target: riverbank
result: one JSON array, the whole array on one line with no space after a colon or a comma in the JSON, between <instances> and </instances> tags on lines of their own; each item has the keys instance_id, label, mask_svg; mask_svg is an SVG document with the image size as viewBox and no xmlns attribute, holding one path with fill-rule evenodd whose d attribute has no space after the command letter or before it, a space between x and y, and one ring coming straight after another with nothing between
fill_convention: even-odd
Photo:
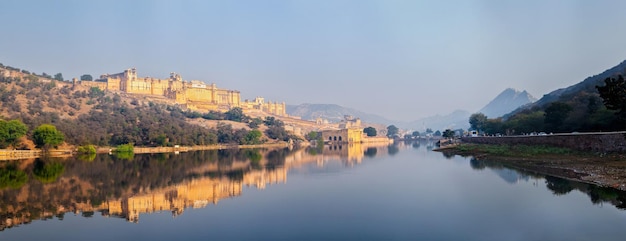
<instances>
[{"instance_id":1,"label":"riverbank","mask_svg":"<svg viewBox=\"0 0 626 241\"><path fill-rule=\"evenodd\" d=\"M450 155L454 154L466 157L470 157L480 160L484 160L502 163L502 164L516 169L520 169L563 178L571 180L593 184L605 187L610 187L626 191L626 155L617 153L613 154L602 154L590 152L583 152L566 148L542 146L514 145L502 145L470 144L465 143L439 150L436 150L446 155Z\"/></svg>"},{"instance_id":2,"label":"riverbank","mask_svg":"<svg viewBox=\"0 0 626 241\"><path fill-rule=\"evenodd\" d=\"M209 150L238 149L265 148L282 148L292 145L286 142L279 142L277 143L270 143L254 145L213 145L191 146L156 147L134 147L133 153L136 154L161 153L176 153L192 151ZM0 149L0 161L16 160L38 158L43 157L44 153L41 149L31 150L18 150ZM76 148L64 148L62 149L54 149L48 151L47 155L51 157L70 157L77 154ZM96 154L108 154L114 152L115 148L113 147L96 147Z\"/></svg>"}]
</instances>

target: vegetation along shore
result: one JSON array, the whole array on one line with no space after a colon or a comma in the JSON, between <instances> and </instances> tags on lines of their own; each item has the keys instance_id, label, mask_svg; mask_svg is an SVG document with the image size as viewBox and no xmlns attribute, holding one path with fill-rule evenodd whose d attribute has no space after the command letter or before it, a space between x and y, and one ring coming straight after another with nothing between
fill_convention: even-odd
<instances>
[{"instance_id":1,"label":"vegetation along shore","mask_svg":"<svg viewBox=\"0 0 626 241\"><path fill-rule=\"evenodd\" d=\"M530 171L577 181L615 188L621 190L626 190L626 156L622 153L601 153L580 151L567 148L538 145L505 145L481 144L461 143L461 144L440 150L444 156L451 157L458 155L471 158L472 165L485 161L501 163L503 166Z\"/></svg>"}]
</instances>

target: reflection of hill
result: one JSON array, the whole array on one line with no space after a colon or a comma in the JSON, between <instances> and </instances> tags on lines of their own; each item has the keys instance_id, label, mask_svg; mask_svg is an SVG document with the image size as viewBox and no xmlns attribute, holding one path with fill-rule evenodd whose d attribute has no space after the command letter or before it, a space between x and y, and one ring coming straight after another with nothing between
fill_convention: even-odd
<instances>
[{"instance_id":1,"label":"reflection of hill","mask_svg":"<svg viewBox=\"0 0 626 241\"><path fill-rule=\"evenodd\" d=\"M31 176L26 183L16 189L7 188L0 190L0 230L39 219L57 217L61 220L65 212L81 213L85 216L91 216L95 212L100 212L104 215L125 218L130 221L137 222L141 213L169 211L178 216L187 208L195 208L204 207L210 203L217 204L219 200L241 195L244 185L263 189L266 185L286 182L288 169L310 162L316 162L320 165L329 160L342 160L348 163L360 163L364 154L363 147L348 146L324 151L322 155L311 155L304 149L202 151L177 154L136 155L132 161L117 159L113 156L99 155L95 160L88 162L71 159L53 161L64 165L64 171L61 177L51 183L45 184ZM31 173L37 162L31 161L10 162L5 164L17 166L26 173Z\"/></svg>"},{"instance_id":2,"label":"reflection of hill","mask_svg":"<svg viewBox=\"0 0 626 241\"><path fill-rule=\"evenodd\" d=\"M519 169L514 167L506 166L499 162L486 160L479 160L473 157L470 161L470 166L476 170L481 170L488 168L496 173L505 181L513 184L519 182L520 180L541 179L541 178L545 179L546 187L548 189L555 195L565 195L573 190L577 190L589 196L593 204L609 203L620 209L626 209L626 192L618 190L613 188L601 187L591 184L572 181L556 177L539 174Z\"/></svg>"}]
</instances>

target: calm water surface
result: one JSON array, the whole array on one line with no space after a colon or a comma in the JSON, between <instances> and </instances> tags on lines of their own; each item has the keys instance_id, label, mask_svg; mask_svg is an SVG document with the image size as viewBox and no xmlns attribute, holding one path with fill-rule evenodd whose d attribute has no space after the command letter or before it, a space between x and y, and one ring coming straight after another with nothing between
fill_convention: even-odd
<instances>
[{"instance_id":1,"label":"calm water surface","mask_svg":"<svg viewBox=\"0 0 626 241\"><path fill-rule=\"evenodd\" d=\"M175 154L137 155L133 157L89 156L74 160L47 159L4 163L0 175L10 173L15 181L1 181L0 200L1 222L0 240L548 240L624 240L626 236L625 194L614 190L506 168L496 163L432 152L432 143L423 142L377 147L352 146L328 147L323 149L210 151Z\"/></svg>"}]
</instances>

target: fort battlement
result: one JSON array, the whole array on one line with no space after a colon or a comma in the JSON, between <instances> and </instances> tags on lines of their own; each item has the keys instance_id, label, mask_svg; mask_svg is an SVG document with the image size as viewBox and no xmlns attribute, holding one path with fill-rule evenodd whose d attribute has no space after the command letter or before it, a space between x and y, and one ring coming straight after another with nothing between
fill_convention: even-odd
<instances>
[{"instance_id":1,"label":"fort battlement","mask_svg":"<svg viewBox=\"0 0 626 241\"><path fill-rule=\"evenodd\" d=\"M280 103L265 102L262 97L258 97L253 101L249 101L241 102L240 91L217 88L215 84L208 85L201 81L196 80L186 81L177 73L170 73L170 78L166 79L161 79L149 77L138 77L135 67L116 74L105 74L100 76L100 78L93 81L76 81L75 83L83 86L92 87L96 87L104 91L121 92L130 94L163 96L173 101L178 104L184 105L191 109L208 111L212 110L217 111L225 111L237 107L242 108L243 112L254 111L261 111L265 113L280 116L287 116L286 111L286 105L284 102Z\"/></svg>"}]
</instances>

